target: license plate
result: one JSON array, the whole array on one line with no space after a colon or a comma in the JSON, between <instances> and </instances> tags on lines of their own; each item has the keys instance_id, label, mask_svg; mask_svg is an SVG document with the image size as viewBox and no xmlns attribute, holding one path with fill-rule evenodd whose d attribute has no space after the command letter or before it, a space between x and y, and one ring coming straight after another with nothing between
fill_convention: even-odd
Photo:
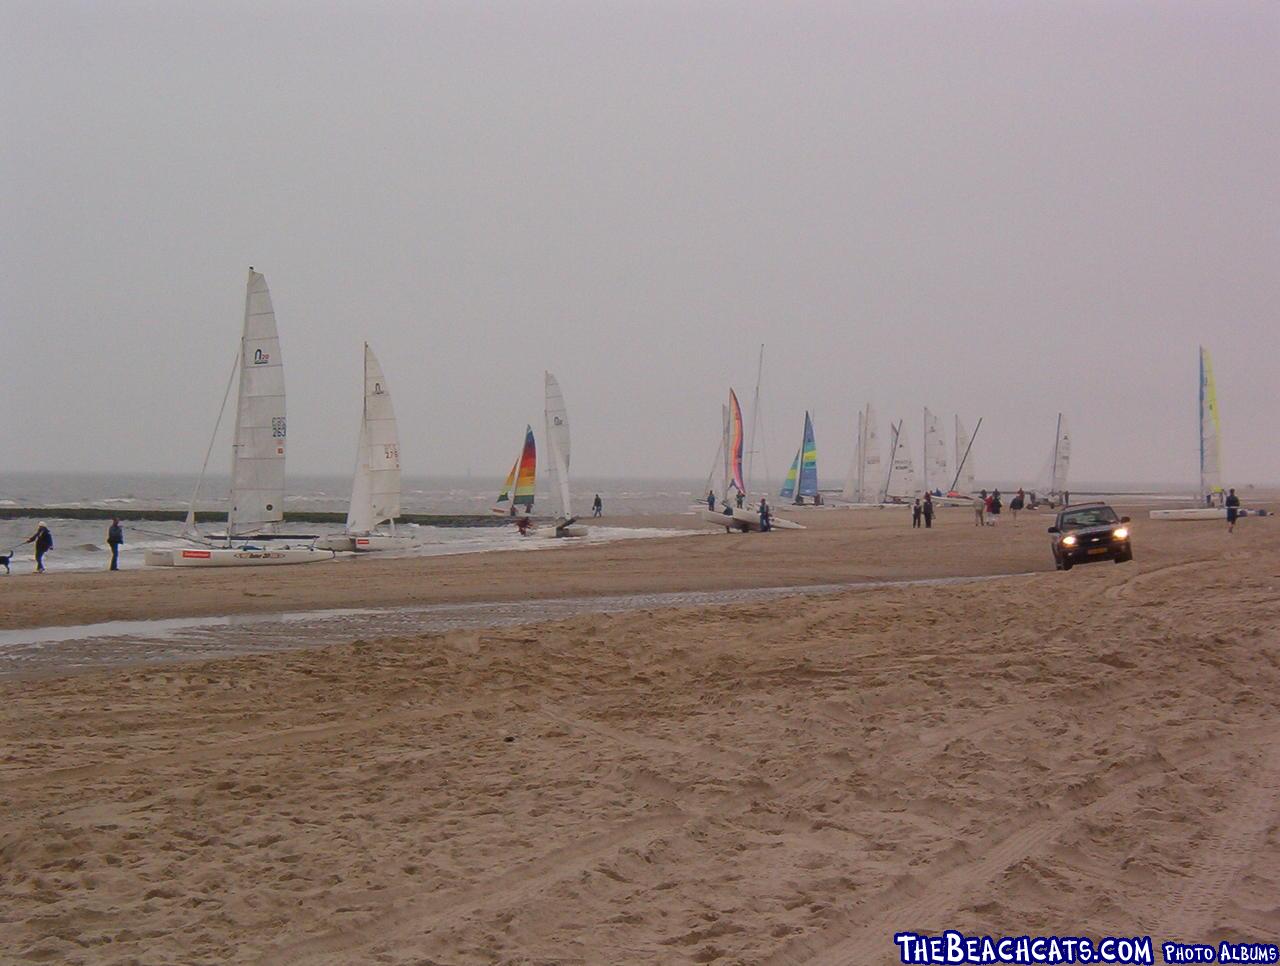
<instances>
[{"instance_id":1,"label":"license plate","mask_svg":"<svg viewBox=\"0 0 1280 966\"><path fill-rule=\"evenodd\" d=\"M1103 554L1108 552L1107 548L1103 547L1098 548L1088 549L1088 554L1093 555L1099 554Z\"/></svg>"}]
</instances>

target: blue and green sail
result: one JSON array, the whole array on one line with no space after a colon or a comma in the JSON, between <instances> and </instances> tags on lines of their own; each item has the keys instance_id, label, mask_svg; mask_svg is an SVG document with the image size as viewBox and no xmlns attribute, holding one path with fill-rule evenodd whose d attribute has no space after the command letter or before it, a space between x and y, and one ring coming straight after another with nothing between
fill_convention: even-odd
<instances>
[{"instance_id":1,"label":"blue and green sail","mask_svg":"<svg viewBox=\"0 0 1280 966\"><path fill-rule=\"evenodd\" d=\"M818 493L816 443L810 414L806 411L803 441L790 467L779 495L783 498L806 497L815 497Z\"/></svg>"}]
</instances>

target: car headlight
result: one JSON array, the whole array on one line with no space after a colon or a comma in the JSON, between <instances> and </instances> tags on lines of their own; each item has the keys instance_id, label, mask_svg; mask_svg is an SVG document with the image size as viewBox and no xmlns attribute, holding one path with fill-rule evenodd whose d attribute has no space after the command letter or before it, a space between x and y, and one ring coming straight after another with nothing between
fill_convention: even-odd
<instances>
[{"instance_id":1,"label":"car headlight","mask_svg":"<svg viewBox=\"0 0 1280 966\"><path fill-rule=\"evenodd\" d=\"M1061 543L1065 546L1075 546L1077 542L1076 536L1072 535L1067 535L1062 538Z\"/></svg>"},{"instance_id":2,"label":"car headlight","mask_svg":"<svg viewBox=\"0 0 1280 966\"><path fill-rule=\"evenodd\" d=\"M1124 527L1120 527L1113 531L1113 536L1115 539L1122 540L1126 539L1129 535L1128 529Z\"/></svg>"}]
</instances>

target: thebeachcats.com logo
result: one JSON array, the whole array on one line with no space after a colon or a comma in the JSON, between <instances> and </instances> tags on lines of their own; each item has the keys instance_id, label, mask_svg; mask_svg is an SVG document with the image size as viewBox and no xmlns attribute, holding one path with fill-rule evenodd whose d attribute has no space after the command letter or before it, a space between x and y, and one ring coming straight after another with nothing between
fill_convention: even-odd
<instances>
[{"instance_id":1,"label":"thebeachcats.com logo","mask_svg":"<svg viewBox=\"0 0 1280 966\"><path fill-rule=\"evenodd\" d=\"M898 932L893 937L902 964L1060 964L1101 963L1154 965L1154 944L1149 936L1094 938L1069 935L1000 937L972 936L953 930L947 930L938 935ZM1280 964L1280 948L1276 944L1223 941L1216 945L1164 941L1160 946L1163 963L1233 963Z\"/></svg>"},{"instance_id":2,"label":"thebeachcats.com logo","mask_svg":"<svg viewBox=\"0 0 1280 966\"><path fill-rule=\"evenodd\" d=\"M254 351L253 358L253 365L264 365L269 364L270 360L269 353L265 352L260 348L259 348Z\"/></svg>"}]
</instances>

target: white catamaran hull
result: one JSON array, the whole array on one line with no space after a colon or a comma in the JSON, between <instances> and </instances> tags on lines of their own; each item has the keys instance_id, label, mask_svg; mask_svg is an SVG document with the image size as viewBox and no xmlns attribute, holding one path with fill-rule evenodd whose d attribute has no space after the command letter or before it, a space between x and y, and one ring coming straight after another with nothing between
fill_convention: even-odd
<instances>
[{"instance_id":1,"label":"white catamaran hull","mask_svg":"<svg viewBox=\"0 0 1280 966\"><path fill-rule=\"evenodd\" d=\"M709 510L704 507L698 511L699 518L708 524L746 532L763 532L759 512L735 507L731 515ZM802 525L773 515L770 528L798 530L805 529Z\"/></svg>"},{"instance_id":2,"label":"white catamaran hull","mask_svg":"<svg viewBox=\"0 0 1280 966\"><path fill-rule=\"evenodd\" d=\"M371 552L406 551L419 546L419 540L411 535L396 535L376 533L369 534L337 534L325 536L316 540L313 545L316 549L340 552L354 552L358 553Z\"/></svg>"},{"instance_id":3,"label":"white catamaran hull","mask_svg":"<svg viewBox=\"0 0 1280 966\"><path fill-rule=\"evenodd\" d=\"M541 538L574 538L587 536L588 528L584 526L569 525L560 527L550 526L539 527L534 531L534 535Z\"/></svg>"},{"instance_id":4,"label":"white catamaran hull","mask_svg":"<svg viewBox=\"0 0 1280 966\"><path fill-rule=\"evenodd\" d=\"M1203 507L1197 508L1155 510L1149 511L1150 518L1154 520L1226 520L1227 512L1226 507ZM1237 510L1240 517L1265 515L1265 511L1242 509Z\"/></svg>"},{"instance_id":5,"label":"white catamaran hull","mask_svg":"<svg viewBox=\"0 0 1280 966\"><path fill-rule=\"evenodd\" d=\"M238 548L193 548L172 551L172 566L188 567L266 566L300 564L334 560L333 552L309 548L283 548L275 549L242 547Z\"/></svg>"}]
</instances>

